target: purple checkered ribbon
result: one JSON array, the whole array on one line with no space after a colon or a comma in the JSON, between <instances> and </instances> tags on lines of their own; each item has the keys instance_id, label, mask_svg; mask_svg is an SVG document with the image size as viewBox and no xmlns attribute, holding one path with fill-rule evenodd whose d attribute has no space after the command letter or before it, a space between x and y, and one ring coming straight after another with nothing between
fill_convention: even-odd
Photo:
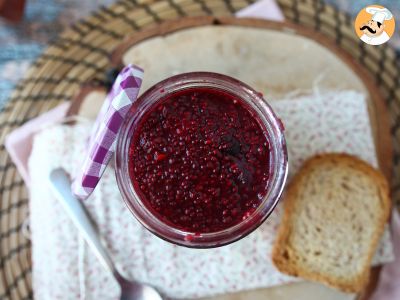
<instances>
[{"instance_id":1,"label":"purple checkered ribbon","mask_svg":"<svg viewBox=\"0 0 400 300\"><path fill-rule=\"evenodd\" d=\"M86 200L93 191L98 183L103 173L115 150L116 142L119 130L125 117L131 106L138 96L144 72L141 68L133 65L128 65L118 75L109 93L106 98L97 118L89 141L89 150L81 171L75 179L72 185L72 189L75 196L82 200Z\"/></svg>"}]
</instances>

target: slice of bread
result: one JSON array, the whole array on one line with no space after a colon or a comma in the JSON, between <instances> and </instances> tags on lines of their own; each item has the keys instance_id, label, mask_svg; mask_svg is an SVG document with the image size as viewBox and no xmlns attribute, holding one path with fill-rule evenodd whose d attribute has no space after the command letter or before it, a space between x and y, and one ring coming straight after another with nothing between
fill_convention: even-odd
<instances>
[{"instance_id":1,"label":"slice of bread","mask_svg":"<svg viewBox=\"0 0 400 300\"><path fill-rule=\"evenodd\" d=\"M282 272L290 275L302 277L309 280L321 282L345 292L360 292L368 282L372 258L389 215L391 203L389 196L389 188L386 180L382 174L366 163L355 157L344 154L323 154L312 158L306 162L290 184L284 198L285 211L272 254L273 263Z\"/></svg>"}]
</instances>

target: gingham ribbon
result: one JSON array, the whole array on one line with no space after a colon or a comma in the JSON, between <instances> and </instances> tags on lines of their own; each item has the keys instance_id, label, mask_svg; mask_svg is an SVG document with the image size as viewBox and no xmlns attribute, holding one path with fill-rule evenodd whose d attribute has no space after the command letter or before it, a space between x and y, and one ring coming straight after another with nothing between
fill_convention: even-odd
<instances>
[{"instance_id":1,"label":"gingham ribbon","mask_svg":"<svg viewBox=\"0 0 400 300\"><path fill-rule=\"evenodd\" d=\"M81 171L75 179L72 185L72 189L75 196L82 200L86 200L93 191L98 183L103 173L115 150L116 142L119 130L125 117L131 106L138 96L144 72L141 68L133 65L128 65L118 75L97 117L89 142L89 150Z\"/></svg>"}]
</instances>

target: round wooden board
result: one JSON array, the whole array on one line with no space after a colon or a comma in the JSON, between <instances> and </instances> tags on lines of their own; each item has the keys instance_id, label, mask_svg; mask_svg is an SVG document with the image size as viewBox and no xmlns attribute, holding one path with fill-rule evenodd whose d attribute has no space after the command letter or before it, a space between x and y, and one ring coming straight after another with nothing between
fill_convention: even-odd
<instances>
[{"instance_id":1,"label":"round wooden board","mask_svg":"<svg viewBox=\"0 0 400 300\"><path fill-rule=\"evenodd\" d=\"M194 17L171 21L129 36L116 48L111 56L112 64L116 67L130 63L136 63L144 67L152 78L144 77L143 91L153 84L176 73L199 70L220 72L239 78L264 93L267 98L277 98L295 89L312 90L319 75L328 67L331 71L322 85L322 89L352 89L362 92L366 95L377 154L380 168L390 182L392 171L392 145L388 112L383 98L369 73L346 52L340 48L330 39L324 35L292 23L280 23L256 19L240 19L229 17ZM346 299L346 295L334 293L309 282L280 288L251 292L253 298L269 296L269 299L282 299L282 292L290 294L308 293L324 293L333 299ZM234 63L238 64L238 47L234 40L239 36L248 38L240 41L240 45L245 44L252 49L251 54L261 55L260 51L268 51L273 48L274 53L262 59L269 59L267 64L261 60L251 62L244 60L239 61L242 66L247 64L265 72L272 70L262 83L256 80L260 73L241 72L239 68L230 68ZM374 289L379 276L380 267L372 268L371 282L359 299L367 299ZM246 299L251 295L246 293L217 298L222 300L235 299ZM227 61L221 64L209 63L209 54ZM265 39L270 40L271 44L265 43L264 39L252 40L254 31L259 38L266 33ZM273 81L277 77L285 80L268 85L269 80ZM297 52L301 52L297 60L290 59ZM276 58L285 67L281 68L275 64ZM219 47L232 48L233 54L228 50L222 51ZM303 51L298 51L299 47L307 48L308 55ZM207 52L208 48L220 53L218 54ZM242 32L234 32L238 28L246 29ZM289 56L282 60L282 52ZM197 49L203 49L204 54L199 54ZM282 70L274 77L276 69ZM280 45L272 44L275 39Z\"/></svg>"}]
</instances>

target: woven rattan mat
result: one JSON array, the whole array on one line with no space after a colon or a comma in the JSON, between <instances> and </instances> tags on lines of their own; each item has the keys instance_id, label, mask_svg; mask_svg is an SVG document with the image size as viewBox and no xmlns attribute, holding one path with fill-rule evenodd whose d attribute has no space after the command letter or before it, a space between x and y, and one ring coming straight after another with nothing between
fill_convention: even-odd
<instances>
[{"instance_id":1,"label":"woven rattan mat","mask_svg":"<svg viewBox=\"0 0 400 300\"><path fill-rule=\"evenodd\" d=\"M11 131L25 122L52 108L61 102L70 100L82 83L95 79L104 80L105 72L109 65L109 56L113 48L126 36L145 27L153 26L164 21L184 16L213 15L230 15L256 1L254 0L163 0L159 1L145 0L125 0L108 8L104 7L89 17L79 22L61 35L57 42L47 49L27 73L25 79L16 88L8 104L0 114L0 269L0 299L32 299L30 248L30 242L24 233L24 223L28 215L28 194L22 180L4 147L4 138ZM394 50L388 46L370 47L361 42L353 32L353 21L349 16L316 0L277 0L287 19L315 29L334 39L338 45L350 53L357 60L366 66L375 79L380 88L390 112L392 130L394 154L393 183L392 189L395 200L399 204L400 192L400 71L398 59Z\"/></svg>"}]
</instances>

